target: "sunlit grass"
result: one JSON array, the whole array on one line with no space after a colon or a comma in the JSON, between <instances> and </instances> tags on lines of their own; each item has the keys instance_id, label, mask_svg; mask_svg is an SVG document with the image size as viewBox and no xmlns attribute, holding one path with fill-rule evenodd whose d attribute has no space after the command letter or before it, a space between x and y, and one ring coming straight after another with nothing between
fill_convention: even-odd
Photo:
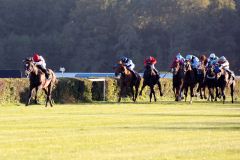
<instances>
[{"instance_id":1,"label":"sunlit grass","mask_svg":"<svg viewBox=\"0 0 240 160\"><path fill-rule=\"evenodd\" d=\"M6 160L11 159L31 160L40 159L45 160L50 159L67 160L65 159L100 160L112 159L154 160L162 159L199 160L205 159L210 160L218 160L239 159L240 155L240 104L227 104L215 103L211 104L207 103L198 103L191 105L183 103L164 102L155 104L134 104L130 103L120 104L91 104L69 105L57 105L52 108L46 108L42 106L31 106L29 107L12 105L0 107L0 159Z\"/></svg>"}]
</instances>

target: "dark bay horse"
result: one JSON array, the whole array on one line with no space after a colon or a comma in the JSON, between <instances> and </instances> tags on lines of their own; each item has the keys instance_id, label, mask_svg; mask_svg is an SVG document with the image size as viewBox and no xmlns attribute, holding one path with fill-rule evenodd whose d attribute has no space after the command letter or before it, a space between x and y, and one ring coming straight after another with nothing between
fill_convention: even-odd
<instances>
[{"instance_id":1,"label":"dark bay horse","mask_svg":"<svg viewBox=\"0 0 240 160\"><path fill-rule=\"evenodd\" d=\"M50 73L49 80L46 79L45 75L33 62L32 58L27 58L24 60L25 66L25 74L28 78L29 76L30 86L29 85L30 90L28 100L26 104L27 107L30 104L32 97L34 89L35 89L35 102L37 105L37 93L39 89L43 89L46 95L46 101L45 106L46 108L49 102L51 107L52 107L52 100L51 95L53 88L57 81L56 77L53 71L49 69L49 75Z\"/></svg>"},{"instance_id":2,"label":"dark bay horse","mask_svg":"<svg viewBox=\"0 0 240 160\"><path fill-rule=\"evenodd\" d=\"M226 70L222 69L220 71L216 73L216 99L214 100L217 100L217 97L223 97L223 104L225 103L226 97L226 88L229 87L230 87L230 91L231 95L232 103L234 103L234 91L236 83L234 78L233 77L232 75L230 78L230 75ZM221 92L220 93L222 94L219 94L219 88Z\"/></svg>"},{"instance_id":3,"label":"dark bay horse","mask_svg":"<svg viewBox=\"0 0 240 160\"><path fill-rule=\"evenodd\" d=\"M216 78L216 76L214 71L214 67L213 65L209 65L207 68L205 82L205 84L209 91L209 95L211 99L211 101L214 101L214 90L216 86L216 81L217 83Z\"/></svg>"},{"instance_id":4,"label":"dark bay horse","mask_svg":"<svg viewBox=\"0 0 240 160\"><path fill-rule=\"evenodd\" d=\"M205 91L206 84L205 83L206 73L207 57L204 55L203 54L200 58L200 64L198 68L196 78L198 85L197 92L200 92L200 98L202 99L204 99L202 98L207 99Z\"/></svg>"},{"instance_id":5,"label":"dark bay horse","mask_svg":"<svg viewBox=\"0 0 240 160\"><path fill-rule=\"evenodd\" d=\"M148 65L147 64L146 69L143 76L144 79L142 89L141 87L140 95L142 95L142 92L145 87L145 86L149 86L150 88L150 103L152 99L152 95L154 96L154 100L156 103L156 97L154 89L155 84L156 86L157 84L160 92L160 96L163 96L162 89L160 81L160 76L155 72L151 66L152 65Z\"/></svg>"},{"instance_id":6,"label":"dark bay horse","mask_svg":"<svg viewBox=\"0 0 240 160\"><path fill-rule=\"evenodd\" d=\"M136 74L136 78L133 74L135 73L133 73L129 70L120 62L118 62L118 63L114 68L115 74L116 76L121 75L120 80L120 89L118 102L120 102L122 97L123 97L124 89L127 90L127 88L130 88L131 90L132 95L132 99L135 103L138 95L138 90L140 85L141 77L137 72ZM135 87L135 91L134 93L134 89Z\"/></svg>"},{"instance_id":7,"label":"dark bay horse","mask_svg":"<svg viewBox=\"0 0 240 160\"><path fill-rule=\"evenodd\" d=\"M188 60L186 63L185 61L184 69L185 71L184 82L183 86L184 90L185 100L186 103L188 92L189 87L190 89L190 104L192 104L192 97L194 97L194 88L196 85L196 79L195 74L191 66L191 64Z\"/></svg>"},{"instance_id":8,"label":"dark bay horse","mask_svg":"<svg viewBox=\"0 0 240 160\"><path fill-rule=\"evenodd\" d=\"M182 99L182 93L184 81L184 73L185 75L184 68L184 64L181 64L181 62L176 60L173 65L172 67L173 79L172 78L173 86L173 90L175 97L175 101L181 101Z\"/></svg>"}]
</instances>

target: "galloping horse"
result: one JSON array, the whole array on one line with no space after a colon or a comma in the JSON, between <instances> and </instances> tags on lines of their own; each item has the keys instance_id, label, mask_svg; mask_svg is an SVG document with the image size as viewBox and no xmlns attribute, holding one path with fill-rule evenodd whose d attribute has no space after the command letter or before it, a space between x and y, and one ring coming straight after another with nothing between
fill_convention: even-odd
<instances>
[{"instance_id":1,"label":"galloping horse","mask_svg":"<svg viewBox=\"0 0 240 160\"><path fill-rule=\"evenodd\" d=\"M118 62L116 66L114 67L115 73L116 76L121 75L120 80L120 89L118 102L120 102L123 95L123 91L129 87L130 87L132 95L132 99L135 103L138 95L138 91L141 79L141 77L137 72L136 74L136 78L131 71L126 68L127 67L123 65L122 62ZM134 91L134 86L135 88L135 94Z\"/></svg>"},{"instance_id":2,"label":"galloping horse","mask_svg":"<svg viewBox=\"0 0 240 160\"><path fill-rule=\"evenodd\" d=\"M140 95L142 95L142 92L146 85L150 87L150 103L152 99L152 95L154 95L154 100L156 103L156 97L154 89L154 87L157 83L160 92L160 96L163 96L161 85L160 80L159 82L160 77L153 69L150 65L147 65L144 74L143 79L144 77L143 85L140 92Z\"/></svg>"},{"instance_id":3,"label":"galloping horse","mask_svg":"<svg viewBox=\"0 0 240 160\"><path fill-rule=\"evenodd\" d=\"M175 97L175 101L181 101L182 99L182 93L184 81L184 64L182 64L178 61L175 61L172 67L174 68L172 68L173 78L173 90Z\"/></svg>"},{"instance_id":4,"label":"galloping horse","mask_svg":"<svg viewBox=\"0 0 240 160\"><path fill-rule=\"evenodd\" d=\"M198 85L197 92L200 92L200 98L202 99L204 99L202 98L207 99L205 91L205 81L206 73L207 57L204 55L203 54L200 58L200 66L198 67L196 80L197 80Z\"/></svg>"},{"instance_id":5,"label":"galloping horse","mask_svg":"<svg viewBox=\"0 0 240 160\"><path fill-rule=\"evenodd\" d=\"M214 66L213 65L209 65L207 68L205 81L205 85L208 87L209 93L210 98L211 96L211 101L215 100L214 99L214 89L216 86L216 78L214 70Z\"/></svg>"},{"instance_id":6,"label":"galloping horse","mask_svg":"<svg viewBox=\"0 0 240 160\"><path fill-rule=\"evenodd\" d=\"M185 61L185 65L184 69L185 71L184 82L183 86L184 90L185 99L185 103L187 98L188 93L188 89L190 86L190 105L192 102L192 97L194 97L194 93L193 92L195 91L193 91L196 84L196 79L194 71L192 69L191 64L188 60L186 63Z\"/></svg>"},{"instance_id":7,"label":"galloping horse","mask_svg":"<svg viewBox=\"0 0 240 160\"><path fill-rule=\"evenodd\" d=\"M216 89L216 99L214 100L217 100L217 97L222 96L223 98L223 104L225 103L226 97L225 93L226 89L226 87L230 87L231 96L232 100L232 103L234 103L234 89L236 84L234 79L231 75L231 77L229 77L230 75L226 70L222 69L220 71L216 73L216 77L217 81L216 86L217 84ZM221 95L219 95L218 89L219 87L221 91Z\"/></svg>"},{"instance_id":8,"label":"galloping horse","mask_svg":"<svg viewBox=\"0 0 240 160\"><path fill-rule=\"evenodd\" d=\"M27 58L24 60L25 66L25 74L28 78L29 76L30 86L29 85L30 90L28 100L26 104L27 107L30 104L32 97L33 90L35 89L36 93L35 94L35 102L37 105L37 93L39 89L43 89L47 97L46 96L46 101L45 106L46 108L49 102L52 108L53 104L52 106L52 100L51 95L53 88L57 81L56 77L53 71L49 69L49 75L50 73L49 80L46 79L45 75L33 62L32 58Z\"/></svg>"}]
</instances>

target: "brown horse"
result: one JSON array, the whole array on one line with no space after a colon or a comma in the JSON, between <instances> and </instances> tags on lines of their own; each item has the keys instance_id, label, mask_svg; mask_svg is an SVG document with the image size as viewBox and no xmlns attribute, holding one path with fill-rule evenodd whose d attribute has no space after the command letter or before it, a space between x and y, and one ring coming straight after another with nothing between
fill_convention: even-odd
<instances>
[{"instance_id":1,"label":"brown horse","mask_svg":"<svg viewBox=\"0 0 240 160\"><path fill-rule=\"evenodd\" d=\"M139 74L137 73L136 72L136 77L133 75L134 73L126 68L127 67L123 65L122 62L118 62L118 64L114 67L115 73L116 76L121 75L120 80L120 89L118 102L120 102L122 97L123 97L124 89L127 90L127 88L130 88L131 90L132 95L132 99L135 103L138 95L138 91L140 84L141 78ZM134 86L135 88L135 94L134 91Z\"/></svg>"},{"instance_id":2,"label":"brown horse","mask_svg":"<svg viewBox=\"0 0 240 160\"><path fill-rule=\"evenodd\" d=\"M205 82L205 84L209 91L209 95L210 97L208 98L211 98L212 103L214 99L214 89L216 86L216 78L214 70L214 66L212 65L208 65L207 68Z\"/></svg>"},{"instance_id":3,"label":"brown horse","mask_svg":"<svg viewBox=\"0 0 240 160\"><path fill-rule=\"evenodd\" d=\"M145 87L145 86L149 86L150 88L150 103L152 99L152 95L154 96L154 100L156 103L156 97L154 89L155 84L156 86L157 84L160 92L160 96L163 96L162 89L160 81L160 76L155 72L151 66L152 65L147 65L143 77L144 78L143 85L142 87L139 95L141 96L142 94L142 92Z\"/></svg>"},{"instance_id":4,"label":"brown horse","mask_svg":"<svg viewBox=\"0 0 240 160\"><path fill-rule=\"evenodd\" d=\"M25 64L25 74L28 78L29 76L30 86L29 85L30 90L28 100L26 104L27 107L30 104L32 97L34 89L35 89L35 98L34 100L37 105L37 93L39 89L43 89L46 95L46 102L45 106L46 108L49 102L51 107L52 107L52 100L51 95L53 88L57 81L56 77L53 71L49 69L48 72L49 70L50 77L49 75L49 80L46 79L45 75L34 63L31 57L24 60Z\"/></svg>"},{"instance_id":5,"label":"brown horse","mask_svg":"<svg viewBox=\"0 0 240 160\"><path fill-rule=\"evenodd\" d=\"M198 72L196 80L197 80L198 85L197 92L200 92L200 98L202 99L204 99L202 98L207 99L205 91L205 87L206 87L205 83L206 73L207 57L204 55L203 54L200 58L200 65L198 69Z\"/></svg>"},{"instance_id":6,"label":"brown horse","mask_svg":"<svg viewBox=\"0 0 240 160\"><path fill-rule=\"evenodd\" d=\"M196 79L195 74L191 66L191 63L188 61L186 61L184 67L185 65L184 70L185 68L184 84L183 84L185 99L185 103L187 99L188 91L188 90L190 86L190 104L192 104L192 97L194 97L194 88L196 85Z\"/></svg>"},{"instance_id":7,"label":"brown horse","mask_svg":"<svg viewBox=\"0 0 240 160\"><path fill-rule=\"evenodd\" d=\"M175 101L181 101L182 99L182 93L184 81L184 64L182 64L178 61L175 61L172 67L172 71L173 77L172 82L173 80L173 90L175 97Z\"/></svg>"},{"instance_id":8,"label":"brown horse","mask_svg":"<svg viewBox=\"0 0 240 160\"><path fill-rule=\"evenodd\" d=\"M230 75L226 70L222 69L220 71L216 73L216 96L215 100L217 100L217 97L223 97L223 104L225 103L226 97L226 88L229 87L230 87L230 88L232 103L234 103L234 91L236 83L233 77L229 77ZM219 94L219 93L219 88L221 92L221 94Z\"/></svg>"}]
</instances>

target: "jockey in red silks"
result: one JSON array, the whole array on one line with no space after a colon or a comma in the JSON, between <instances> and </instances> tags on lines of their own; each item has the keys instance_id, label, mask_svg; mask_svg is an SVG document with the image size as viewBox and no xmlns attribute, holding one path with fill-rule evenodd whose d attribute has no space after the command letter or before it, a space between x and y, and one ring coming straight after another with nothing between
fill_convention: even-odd
<instances>
[{"instance_id":1,"label":"jockey in red silks","mask_svg":"<svg viewBox=\"0 0 240 160\"><path fill-rule=\"evenodd\" d=\"M159 73L157 69L155 67L156 62L157 64L157 60L153 57L151 56L149 57L144 60L144 65L146 69L146 66L150 66L158 76L159 74Z\"/></svg>"},{"instance_id":2,"label":"jockey in red silks","mask_svg":"<svg viewBox=\"0 0 240 160\"><path fill-rule=\"evenodd\" d=\"M33 58L34 63L45 75L47 80L48 78L49 80L49 73L46 67L46 63L44 58L37 53L34 53Z\"/></svg>"}]
</instances>

